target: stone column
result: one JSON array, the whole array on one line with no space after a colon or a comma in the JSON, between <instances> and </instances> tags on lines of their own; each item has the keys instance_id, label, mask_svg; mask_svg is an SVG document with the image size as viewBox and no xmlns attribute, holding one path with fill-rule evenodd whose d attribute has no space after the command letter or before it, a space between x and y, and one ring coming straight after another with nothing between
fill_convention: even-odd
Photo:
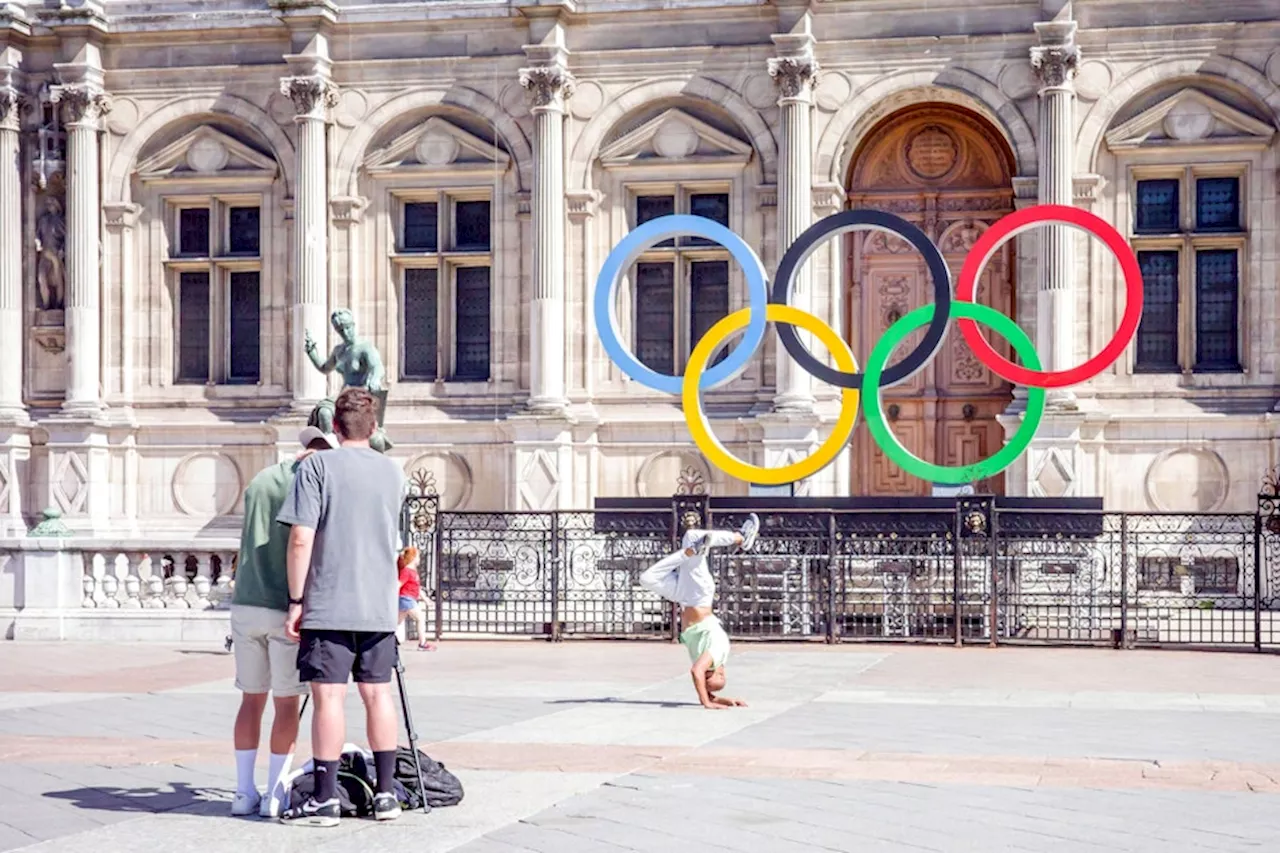
<instances>
[{"instance_id":1,"label":"stone column","mask_svg":"<svg viewBox=\"0 0 1280 853\"><path fill-rule=\"evenodd\" d=\"M778 257L813 223L811 151L813 89L820 68L813 54L814 41L806 15L796 33L772 36L782 55L768 61L768 71L778 88L782 128L781 161L778 173ZM776 351L777 392L774 402L775 410L806 412L812 410L814 403L809 374L798 367L780 344ZM812 263L799 271L792 286L790 304L804 311L812 311ZM809 335L801 333L802 340L808 341Z\"/></svg>"},{"instance_id":2,"label":"stone column","mask_svg":"<svg viewBox=\"0 0 1280 853\"><path fill-rule=\"evenodd\" d=\"M1039 91L1039 201L1044 204L1072 205L1074 169L1073 155L1075 91L1074 81L1080 57L1074 38L1077 25L1073 20L1035 23L1041 45L1031 48L1031 63L1041 83ZM1036 338L1046 369L1057 371L1069 368L1075 363L1076 310L1074 245L1077 235L1067 226L1050 226L1040 229ZM1075 396L1068 388L1050 392L1049 400L1058 407L1074 408Z\"/></svg>"},{"instance_id":3,"label":"stone column","mask_svg":"<svg viewBox=\"0 0 1280 853\"><path fill-rule=\"evenodd\" d=\"M21 176L19 154L20 115L23 105L23 99L17 88L9 84L7 72L0 70L0 422L21 422L27 420L23 400L23 346L25 337L22 318L23 292Z\"/></svg>"},{"instance_id":4,"label":"stone column","mask_svg":"<svg viewBox=\"0 0 1280 853\"><path fill-rule=\"evenodd\" d=\"M315 369L304 351L304 335L309 332L322 352L327 355L328 327L327 307L328 285L328 225L326 128L330 110L337 104L337 89L325 75L313 74L283 78L280 91L292 99L297 115L294 264L294 293L291 316L292 328L290 357L293 365L292 396L296 410L306 411L326 396L327 378Z\"/></svg>"},{"instance_id":5,"label":"stone column","mask_svg":"<svg viewBox=\"0 0 1280 853\"><path fill-rule=\"evenodd\" d=\"M101 119L110 108L110 102L104 91L94 82L78 82L52 88L53 99L60 105L67 134L66 275L65 322L68 369L66 397L63 408L68 414L91 415L101 410L101 228L99 135Z\"/></svg>"},{"instance_id":6,"label":"stone column","mask_svg":"<svg viewBox=\"0 0 1280 853\"><path fill-rule=\"evenodd\" d=\"M565 104L573 92L574 78L559 62L522 69L518 81L526 91L536 123L534 147L536 158L532 207L534 231L533 295L530 320L531 364L531 387L529 407L532 411L562 411L569 405L565 392L565 253L564 136Z\"/></svg>"}]
</instances>

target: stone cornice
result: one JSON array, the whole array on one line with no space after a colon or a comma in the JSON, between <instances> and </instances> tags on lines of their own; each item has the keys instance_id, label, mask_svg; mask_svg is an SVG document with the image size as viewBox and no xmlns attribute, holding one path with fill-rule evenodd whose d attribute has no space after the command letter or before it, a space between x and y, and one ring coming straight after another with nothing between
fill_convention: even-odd
<instances>
[{"instance_id":1,"label":"stone cornice","mask_svg":"<svg viewBox=\"0 0 1280 853\"><path fill-rule=\"evenodd\" d=\"M14 34L25 37L30 35L31 31L30 21L24 9L14 3L0 0L0 45L9 37Z\"/></svg>"}]
</instances>

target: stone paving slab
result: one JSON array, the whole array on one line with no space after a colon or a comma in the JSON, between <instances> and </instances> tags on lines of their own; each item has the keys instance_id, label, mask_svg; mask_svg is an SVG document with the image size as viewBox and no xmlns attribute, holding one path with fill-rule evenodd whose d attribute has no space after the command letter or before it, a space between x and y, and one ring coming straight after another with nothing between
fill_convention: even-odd
<instances>
[{"instance_id":1,"label":"stone paving slab","mask_svg":"<svg viewBox=\"0 0 1280 853\"><path fill-rule=\"evenodd\" d=\"M0 656L0 850L231 851L518 851L823 850L1226 851L1270 849L1280 834L1280 743L1271 724L1280 705L1280 668L1270 656L1097 650L735 644L728 694L747 699L750 707L709 713L695 703L682 648L664 643L448 643L433 653L405 654L409 695L427 750L458 773L468 791L463 805L382 825L348 820L338 830L308 830L226 815L235 777L228 734L237 703L230 656L206 647L7 644ZM347 700L349 740L362 741L363 714L353 689Z\"/></svg>"}]
</instances>

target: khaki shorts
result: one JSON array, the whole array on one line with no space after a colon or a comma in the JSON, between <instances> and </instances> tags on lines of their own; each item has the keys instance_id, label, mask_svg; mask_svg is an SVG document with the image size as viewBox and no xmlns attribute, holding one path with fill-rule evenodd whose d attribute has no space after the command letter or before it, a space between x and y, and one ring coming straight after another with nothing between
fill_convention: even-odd
<instances>
[{"instance_id":1,"label":"khaki shorts","mask_svg":"<svg viewBox=\"0 0 1280 853\"><path fill-rule=\"evenodd\" d=\"M278 697L298 696L308 693L308 687L299 681L298 662L298 644L288 639L285 633L286 613L266 608L244 605L232 605L231 610L231 627L236 669L236 687L243 692L255 694L273 693Z\"/></svg>"}]
</instances>

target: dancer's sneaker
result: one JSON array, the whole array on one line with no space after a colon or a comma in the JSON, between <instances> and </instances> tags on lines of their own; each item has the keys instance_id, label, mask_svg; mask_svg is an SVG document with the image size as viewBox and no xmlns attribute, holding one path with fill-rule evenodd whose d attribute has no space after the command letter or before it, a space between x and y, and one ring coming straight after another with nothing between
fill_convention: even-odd
<instances>
[{"instance_id":1,"label":"dancer's sneaker","mask_svg":"<svg viewBox=\"0 0 1280 853\"><path fill-rule=\"evenodd\" d=\"M392 792L375 793L373 807L373 815L376 821L391 820L398 818L402 812L400 804Z\"/></svg>"},{"instance_id":2,"label":"dancer's sneaker","mask_svg":"<svg viewBox=\"0 0 1280 853\"><path fill-rule=\"evenodd\" d=\"M280 822L291 825L317 827L335 827L339 825L341 812L339 800L335 797L323 803L318 803L313 797L309 797L304 801L281 812Z\"/></svg>"},{"instance_id":3,"label":"dancer's sneaker","mask_svg":"<svg viewBox=\"0 0 1280 853\"><path fill-rule=\"evenodd\" d=\"M750 550L756 540L759 531L760 521L757 514L751 513L746 521L741 528L740 533L743 537L743 541L741 546L743 550Z\"/></svg>"},{"instance_id":4,"label":"dancer's sneaker","mask_svg":"<svg viewBox=\"0 0 1280 853\"><path fill-rule=\"evenodd\" d=\"M231 814L234 816L247 816L255 814L259 809L261 798L260 794L256 791L251 793L245 792L236 792L231 807Z\"/></svg>"}]
</instances>

